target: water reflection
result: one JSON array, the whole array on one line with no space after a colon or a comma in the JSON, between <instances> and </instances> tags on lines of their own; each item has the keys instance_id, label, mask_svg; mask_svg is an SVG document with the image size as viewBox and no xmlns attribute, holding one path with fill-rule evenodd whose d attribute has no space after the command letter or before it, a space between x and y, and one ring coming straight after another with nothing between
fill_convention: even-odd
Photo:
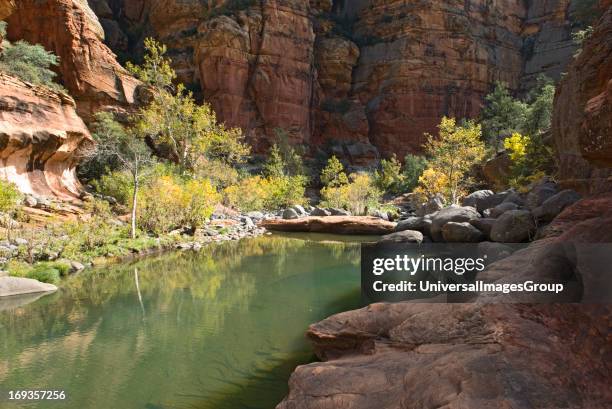
<instances>
[{"instance_id":1,"label":"water reflection","mask_svg":"<svg viewBox=\"0 0 612 409\"><path fill-rule=\"evenodd\" d=\"M62 404L43 403L6 407L119 408L271 408L285 395L288 376L295 365L312 359L311 353L302 336L308 324L340 310L357 307L359 300L359 247L356 243L331 241L329 237L319 237L319 241L307 241L291 237L276 236L210 246L199 254L181 253L144 260L134 264L96 270L74 277L59 291L32 304L0 313L0 389L53 388L66 390L70 400Z\"/></svg>"}]
</instances>

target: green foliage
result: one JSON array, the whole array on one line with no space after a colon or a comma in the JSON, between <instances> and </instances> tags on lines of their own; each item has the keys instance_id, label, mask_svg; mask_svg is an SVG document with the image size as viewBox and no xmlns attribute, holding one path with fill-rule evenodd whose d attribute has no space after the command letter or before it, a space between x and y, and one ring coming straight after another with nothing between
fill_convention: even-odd
<instances>
[{"instance_id":1,"label":"green foliage","mask_svg":"<svg viewBox=\"0 0 612 409\"><path fill-rule=\"evenodd\" d=\"M405 158L404 163L403 178L404 176L403 188L402 190L406 192L410 192L414 190L418 185L420 177L427 166L427 162L426 157L409 154Z\"/></svg>"},{"instance_id":2,"label":"green foliage","mask_svg":"<svg viewBox=\"0 0 612 409\"><path fill-rule=\"evenodd\" d=\"M328 161L326 167L322 171L320 177L321 183L326 187L336 187L347 184L349 181L344 169L343 165L334 154Z\"/></svg>"},{"instance_id":3,"label":"green foliage","mask_svg":"<svg viewBox=\"0 0 612 409\"><path fill-rule=\"evenodd\" d=\"M22 195L15 185L11 183L4 180L0 179L0 212L13 213L19 206L21 202L23 196Z\"/></svg>"},{"instance_id":4,"label":"green foliage","mask_svg":"<svg viewBox=\"0 0 612 409\"><path fill-rule=\"evenodd\" d=\"M397 194L401 193L404 187L405 178L402 172L402 167L395 154L388 160L386 159L381 159L380 170L375 171L374 176L374 182L380 191L387 193Z\"/></svg>"},{"instance_id":5,"label":"green foliage","mask_svg":"<svg viewBox=\"0 0 612 409\"><path fill-rule=\"evenodd\" d=\"M324 187L321 191L322 201L320 205L324 207L341 208L351 211L355 215L366 215L371 211L379 207L379 204L382 197L382 192L375 186L373 178L369 174L363 173L350 175L348 184Z\"/></svg>"},{"instance_id":6,"label":"green foliage","mask_svg":"<svg viewBox=\"0 0 612 409\"><path fill-rule=\"evenodd\" d=\"M2 45L2 52L0 55L0 70L28 82L38 85L42 85L58 91L64 91L63 87L54 81L57 74L51 68L59 64L59 58L54 54L45 50L40 44L33 45L23 41L19 41L12 43L5 40ZM1 22L0 30L2 38L6 33L6 23Z\"/></svg>"},{"instance_id":7,"label":"green foliage","mask_svg":"<svg viewBox=\"0 0 612 409\"><path fill-rule=\"evenodd\" d=\"M275 128L276 140L270 150L268 159L264 167L264 174L267 176L279 177L283 175L286 176L302 176L306 173L302 157L304 153L289 143L289 136L283 129Z\"/></svg>"},{"instance_id":8,"label":"green foliage","mask_svg":"<svg viewBox=\"0 0 612 409\"><path fill-rule=\"evenodd\" d=\"M172 87L172 83L176 78L176 74L171 65L171 60L166 57L167 51L167 47L152 38L145 38L144 43L146 52L144 57L144 61L142 65L135 65L129 61L126 65L127 70L141 81L146 84L158 90L168 89Z\"/></svg>"},{"instance_id":9,"label":"green foliage","mask_svg":"<svg viewBox=\"0 0 612 409\"><path fill-rule=\"evenodd\" d=\"M175 174L168 174L152 178L139 192L138 201L141 205L137 216L139 225L145 231L160 235L177 228L189 226L195 228L201 227L212 214L216 205L220 202L221 198L208 179L195 179L183 178Z\"/></svg>"},{"instance_id":10,"label":"green foliage","mask_svg":"<svg viewBox=\"0 0 612 409\"><path fill-rule=\"evenodd\" d=\"M481 139L482 133L481 126L470 120L459 126L454 118L443 117L439 126L439 136L426 135L428 139L424 147L429 160L429 167L433 173L443 177L444 184L441 193L450 203L458 203L460 197L471 180L467 175L472 168L484 158L485 152L485 146Z\"/></svg>"},{"instance_id":11,"label":"green foliage","mask_svg":"<svg viewBox=\"0 0 612 409\"><path fill-rule=\"evenodd\" d=\"M11 276L29 278L37 280L45 283L56 284L60 283L60 278L68 275L70 271L70 265L62 262L42 262L32 265L23 262L12 260L7 264L7 268Z\"/></svg>"},{"instance_id":12,"label":"green foliage","mask_svg":"<svg viewBox=\"0 0 612 409\"><path fill-rule=\"evenodd\" d=\"M522 129L527 116L528 105L512 97L504 83L497 82L493 91L485 97L486 105L482 114L482 126L485 139L492 148L497 149L506 137Z\"/></svg>"},{"instance_id":13,"label":"green foliage","mask_svg":"<svg viewBox=\"0 0 612 409\"><path fill-rule=\"evenodd\" d=\"M522 133L533 136L539 135L545 132L549 129L551 124L555 91L555 87L551 80L543 76L538 78L537 85L528 97L528 109L524 124L521 128Z\"/></svg>"},{"instance_id":14,"label":"green foliage","mask_svg":"<svg viewBox=\"0 0 612 409\"><path fill-rule=\"evenodd\" d=\"M126 206L130 206L134 187L133 184L133 177L129 172L122 170L116 170L103 175L98 179L92 181L91 184L97 193L115 198L119 204Z\"/></svg>"},{"instance_id":15,"label":"green foliage","mask_svg":"<svg viewBox=\"0 0 612 409\"><path fill-rule=\"evenodd\" d=\"M509 181L510 186L520 190L527 186L534 181L540 179L547 174L551 173L554 161L552 149L544 144L539 135L533 136L532 137L515 133L504 141L504 147L509 153L510 158L512 162L511 171L511 177Z\"/></svg>"},{"instance_id":16,"label":"green foliage","mask_svg":"<svg viewBox=\"0 0 612 409\"><path fill-rule=\"evenodd\" d=\"M237 184L226 188L224 192L227 204L243 211L264 210L276 210L298 204L305 204L304 196L307 179L303 176L269 176L265 177L257 176L246 177Z\"/></svg>"}]
</instances>

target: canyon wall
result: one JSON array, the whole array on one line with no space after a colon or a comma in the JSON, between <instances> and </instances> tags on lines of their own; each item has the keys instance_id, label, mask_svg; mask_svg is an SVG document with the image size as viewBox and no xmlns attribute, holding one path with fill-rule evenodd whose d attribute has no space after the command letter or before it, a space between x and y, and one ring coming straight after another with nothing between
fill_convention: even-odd
<instances>
[{"instance_id":1,"label":"canyon wall","mask_svg":"<svg viewBox=\"0 0 612 409\"><path fill-rule=\"evenodd\" d=\"M78 199L81 187L76 176L76 167L80 159L79 153L93 143L90 134L82 119L77 115L75 102L72 98L63 93L26 83L16 78L0 73L0 177L13 183L24 193L57 197L67 200Z\"/></svg>"},{"instance_id":2,"label":"canyon wall","mask_svg":"<svg viewBox=\"0 0 612 409\"><path fill-rule=\"evenodd\" d=\"M4 18L8 24L8 40L22 40L40 44L60 57L59 80L76 100L78 113L87 121L91 120L94 113L101 109L114 109L127 106L133 103L138 82L127 73L116 60L114 53L104 44L104 30L86 0L20 0L16 2L5 0L0 0L0 9L4 11L0 18Z\"/></svg>"},{"instance_id":3,"label":"canyon wall","mask_svg":"<svg viewBox=\"0 0 612 409\"><path fill-rule=\"evenodd\" d=\"M168 45L181 80L212 104L222 120L244 129L258 152L263 152L274 137L276 128L284 129L292 141L310 148L314 154L319 148L331 151L358 165L371 164L381 152L384 157L395 153L400 157L420 149L424 132L434 133L441 116L477 117L482 107L483 99L496 80L506 81L516 92L527 91L541 73L558 80L576 48L571 39L573 1L553 0L530 2L507 0L492 2L484 0L424 0L407 2L398 0L310 0L217 1L153 0L89 0L106 31L106 42L122 57L142 55L142 41L145 36L154 36Z\"/></svg>"},{"instance_id":4,"label":"canyon wall","mask_svg":"<svg viewBox=\"0 0 612 409\"><path fill-rule=\"evenodd\" d=\"M568 74L561 80L556 94L553 121L553 133L559 164L559 176L563 184L585 193L594 193L612 190L612 7L608 6L607 10L597 25L593 34L584 42L582 51L568 69Z\"/></svg>"}]
</instances>

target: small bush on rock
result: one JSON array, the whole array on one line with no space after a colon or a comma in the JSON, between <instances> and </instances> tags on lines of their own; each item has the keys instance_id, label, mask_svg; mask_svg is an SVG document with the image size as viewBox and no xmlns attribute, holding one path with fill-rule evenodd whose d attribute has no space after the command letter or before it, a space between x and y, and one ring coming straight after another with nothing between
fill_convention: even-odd
<instances>
[{"instance_id":1,"label":"small bush on rock","mask_svg":"<svg viewBox=\"0 0 612 409\"><path fill-rule=\"evenodd\" d=\"M356 215L366 215L372 210L378 208L383 193L375 186L373 178L369 174L363 173L358 174L350 174L350 183L334 187L326 187L321 190L322 199L321 206L335 208L342 208L350 211Z\"/></svg>"}]
</instances>

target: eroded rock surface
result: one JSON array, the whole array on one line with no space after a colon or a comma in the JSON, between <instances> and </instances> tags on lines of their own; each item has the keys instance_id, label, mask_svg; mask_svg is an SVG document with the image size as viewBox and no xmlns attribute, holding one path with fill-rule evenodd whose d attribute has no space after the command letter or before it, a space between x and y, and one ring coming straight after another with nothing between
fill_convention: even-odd
<instances>
[{"instance_id":1,"label":"eroded rock surface","mask_svg":"<svg viewBox=\"0 0 612 409\"><path fill-rule=\"evenodd\" d=\"M79 161L79 152L91 144L92 140L88 130L82 120L77 114L74 100L65 94L52 91L45 87L34 86L18 79L0 73L0 174L2 178L16 184L22 192L45 196L54 196L69 200L78 198L81 188L76 175L76 166Z\"/></svg>"},{"instance_id":2,"label":"eroded rock surface","mask_svg":"<svg viewBox=\"0 0 612 409\"><path fill-rule=\"evenodd\" d=\"M0 0L0 10L7 8L8 39L12 41L21 40L40 44L60 57L59 76L60 81L77 101L77 112L88 122L94 113L103 108L124 107L134 102L135 92L138 82L126 72L116 60L115 54L104 44L104 31L98 19L85 0L52 0L42 2L38 0L20 0L14 3L14 7L8 10L8 0Z\"/></svg>"},{"instance_id":3,"label":"eroded rock surface","mask_svg":"<svg viewBox=\"0 0 612 409\"><path fill-rule=\"evenodd\" d=\"M609 1L600 4L608 9L595 27L594 33L583 43L581 53L569 67L567 75L560 82L555 99L555 106L553 118L553 135L559 160L559 175L563 186L588 194L612 190L612 7Z\"/></svg>"}]
</instances>

